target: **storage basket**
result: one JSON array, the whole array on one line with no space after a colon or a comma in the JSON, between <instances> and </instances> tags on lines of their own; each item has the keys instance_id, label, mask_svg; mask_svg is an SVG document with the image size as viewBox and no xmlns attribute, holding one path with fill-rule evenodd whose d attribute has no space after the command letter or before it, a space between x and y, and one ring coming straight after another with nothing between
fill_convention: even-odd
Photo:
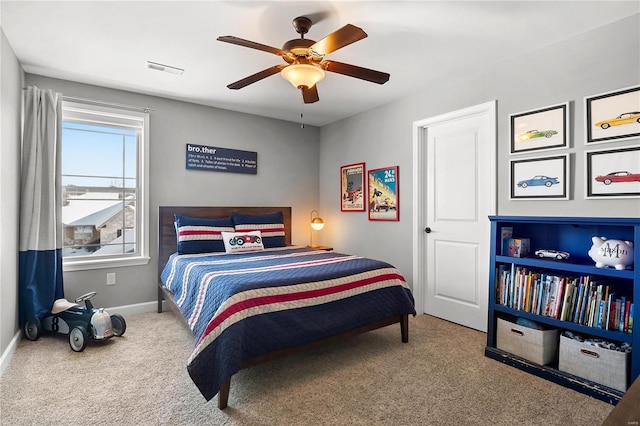
<instances>
[{"instance_id":1,"label":"storage basket","mask_svg":"<svg viewBox=\"0 0 640 426\"><path fill-rule=\"evenodd\" d=\"M558 340L558 330L554 329L548 330L539 330L523 326L498 318L497 323L497 336L496 344L497 348L526 359L541 365L549 364L553 362L557 359Z\"/></svg>"},{"instance_id":2,"label":"storage basket","mask_svg":"<svg viewBox=\"0 0 640 426\"><path fill-rule=\"evenodd\" d=\"M623 392L628 389L629 365L630 353L617 351L599 347L564 336L560 336L559 370L578 376Z\"/></svg>"}]
</instances>

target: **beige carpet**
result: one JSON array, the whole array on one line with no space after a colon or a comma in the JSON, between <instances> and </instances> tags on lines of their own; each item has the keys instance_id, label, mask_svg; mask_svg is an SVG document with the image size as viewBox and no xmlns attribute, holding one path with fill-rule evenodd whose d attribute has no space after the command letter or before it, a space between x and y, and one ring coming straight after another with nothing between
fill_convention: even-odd
<instances>
[{"instance_id":1,"label":"beige carpet","mask_svg":"<svg viewBox=\"0 0 640 426\"><path fill-rule=\"evenodd\" d=\"M485 334L424 315L410 319L410 343L401 344L399 326L392 326L350 339L326 348L311 351L242 371L233 377L228 409L221 411L217 409L217 398L207 403L190 380L184 365L193 345L192 338L172 312L140 314L126 318L128 328L124 337L106 342L91 342L83 353L72 353L64 336L45 335L35 342L22 340L0 382L0 424L9 425L290 425L601 425L613 406L483 357Z\"/></svg>"}]
</instances>

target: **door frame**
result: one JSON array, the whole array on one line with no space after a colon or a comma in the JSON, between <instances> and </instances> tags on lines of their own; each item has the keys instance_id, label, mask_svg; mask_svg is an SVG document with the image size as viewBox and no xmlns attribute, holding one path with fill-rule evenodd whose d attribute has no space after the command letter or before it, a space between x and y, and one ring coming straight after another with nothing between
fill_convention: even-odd
<instances>
[{"instance_id":1,"label":"door frame","mask_svg":"<svg viewBox=\"0 0 640 426\"><path fill-rule=\"evenodd\" d=\"M426 278L426 268L422 261L426 253L426 240L424 236L424 229L427 225L425 221L425 197L420 187L420 183L425 181L427 171L425 166L427 149L427 133L429 127L473 116L486 114L491 122L488 138L495 142L488 148L492 151L490 156L491 160L490 169L492 173L490 179L493 190L490 194L490 203L493 207L493 214L497 213L497 101L493 100L485 103L413 122L413 260L413 291L417 314L425 314Z\"/></svg>"}]
</instances>

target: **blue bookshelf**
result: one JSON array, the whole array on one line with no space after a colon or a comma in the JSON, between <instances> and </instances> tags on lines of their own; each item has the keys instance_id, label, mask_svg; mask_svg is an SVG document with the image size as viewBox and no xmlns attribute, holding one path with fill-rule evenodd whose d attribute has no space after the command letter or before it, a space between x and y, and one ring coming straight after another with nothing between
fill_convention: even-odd
<instances>
[{"instance_id":1,"label":"blue bookshelf","mask_svg":"<svg viewBox=\"0 0 640 426\"><path fill-rule=\"evenodd\" d=\"M637 306L640 299L640 250L636 247L640 240L640 218L569 217L519 216L490 216L491 226L490 274L489 283L489 302L487 344L485 351L486 356L615 405L625 393L558 370L556 365L542 366L496 348L496 330L498 317L521 317L563 331L570 331L619 343L625 342L632 344L629 371L629 385L640 376L640 330L629 333L588 326L568 320L562 320L503 305L497 299L499 282L498 271L502 268L520 267L535 271L562 276L590 276L601 282L606 282L625 293L634 305L633 322L636 330L640 326ZM597 268L588 254L594 236L634 242L634 264L624 270L617 270L613 268ZM501 229L511 227L514 238L529 238L531 251L527 257L519 258L502 255ZM567 260L539 259L533 255L536 249L553 249L571 253Z\"/></svg>"}]
</instances>

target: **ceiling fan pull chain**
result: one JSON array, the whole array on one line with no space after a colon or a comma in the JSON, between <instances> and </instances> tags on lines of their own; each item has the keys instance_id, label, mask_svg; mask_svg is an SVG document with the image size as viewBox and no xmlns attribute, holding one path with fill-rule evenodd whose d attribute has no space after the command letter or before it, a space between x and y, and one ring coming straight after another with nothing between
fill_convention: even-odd
<instances>
[{"instance_id":1,"label":"ceiling fan pull chain","mask_svg":"<svg viewBox=\"0 0 640 426\"><path fill-rule=\"evenodd\" d=\"M300 111L300 124L302 129L304 129L303 113L304 103L304 102L301 98Z\"/></svg>"}]
</instances>

